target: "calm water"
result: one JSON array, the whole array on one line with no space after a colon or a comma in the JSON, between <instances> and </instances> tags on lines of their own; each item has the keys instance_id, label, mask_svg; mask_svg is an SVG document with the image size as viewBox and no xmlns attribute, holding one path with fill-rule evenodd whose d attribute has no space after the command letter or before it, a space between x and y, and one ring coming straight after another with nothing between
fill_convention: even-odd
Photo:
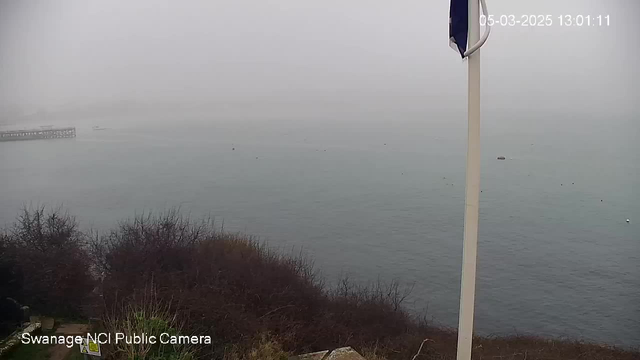
<instances>
[{"instance_id":1,"label":"calm water","mask_svg":"<svg viewBox=\"0 0 640 360\"><path fill-rule=\"evenodd\" d=\"M426 122L417 120L339 121L272 120L210 121L200 117L166 117L162 119L108 119L74 124L79 127L77 139L0 143L0 224L9 224L23 204L65 205L79 219L84 228L107 229L118 220L146 210L162 210L176 205L196 216L211 214L228 229L255 234L286 251L304 249L331 282L344 273L361 281L398 279L415 286L409 306L445 326L456 326L462 249L466 131L463 114ZM587 126L558 126L558 119L502 116L484 123L476 329L485 334L528 333L565 336L640 347L640 146L635 142L640 131L633 119L604 119ZM93 124L111 128L104 131L91 131ZM507 161L496 161L498 155L507 156Z\"/></svg>"}]
</instances>

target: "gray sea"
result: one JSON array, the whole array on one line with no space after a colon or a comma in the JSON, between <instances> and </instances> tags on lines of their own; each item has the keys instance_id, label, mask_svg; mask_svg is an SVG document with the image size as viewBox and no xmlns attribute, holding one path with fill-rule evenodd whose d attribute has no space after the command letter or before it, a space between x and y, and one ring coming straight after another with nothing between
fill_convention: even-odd
<instances>
[{"instance_id":1,"label":"gray sea","mask_svg":"<svg viewBox=\"0 0 640 360\"><path fill-rule=\"evenodd\" d=\"M196 217L211 215L228 230L254 234L283 251L302 251L313 258L329 284L345 274L360 282L395 279L414 287L407 305L415 313L425 312L435 324L457 327L462 249L466 139L466 117L462 114L436 114L425 120L410 115L361 120L333 118L242 119L192 115L104 118L60 123L78 127L76 139L46 140L0 143L0 225L10 225L22 205L63 205L79 219L83 229L107 230L118 221L149 210L158 211L176 206ZM635 118L589 119L562 126L565 115L501 114L496 112L484 118L482 138L482 169L478 272L475 326L480 334L533 334L568 337L627 346L640 346L640 163L639 126ZM101 126L108 129L94 132L91 126Z\"/></svg>"}]
</instances>

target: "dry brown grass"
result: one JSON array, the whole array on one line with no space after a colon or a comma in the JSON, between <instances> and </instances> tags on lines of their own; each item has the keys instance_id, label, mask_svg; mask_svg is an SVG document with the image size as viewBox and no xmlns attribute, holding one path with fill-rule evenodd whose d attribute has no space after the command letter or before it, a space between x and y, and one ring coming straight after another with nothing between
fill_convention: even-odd
<instances>
[{"instance_id":1,"label":"dry brown grass","mask_svg":"<svg viewBox=\"0 0 640 360\"><path fill-rule=\"evenodd\" d=\"M626 350L603 345L574 341L555 340L528 336L511 336L507 337L478 337L474 338L472 359L477 360L626 360L640 360L640 353L636 350ZM408 347L407 351L399 350L393 346L377 350L376 354L382 359L393 360L397 359L426 360L451 360L456 359L456 349L457 333L440 329L432 329L429 333L428 341L421 340L418 334L410 334L405 340ZM417 350L424 341L424 345L418 356L414 356Z\"/></svg>"},{"instance_id":2,"label":"dry brown grass","mask_svg":"<svg viewBox=\"0 0 640 360\"><path fill-rule=\"evenodd\" d=\"M178 314L172 311L170 304L157 298L155 288L151 287L136 293L105 316L104 330L114 336L119 333L132 338L137 335L155 336L158 340L163 333L171 335L186 335L183 329L183 322L178 318ZM185 344L162 344L159 340L154 344L150 342L142 342L134 343L126 341L108 343L104 352L109 354L109 359L116 360L143 359L164 360L193 360L193 356L190 350L190 346Z\"/></svg>"},{"instance_id":3,"label":"dry brown grass","mask_svg":"<svg viewBox=\"0 0 640 360\"><path fill-rule=\"evenodd\" d=\"M258 341L251 348L245 349L236 347L232 347L224 356L224 360L286 360L289 358L290 354L282 350L282 346L268 334L261 334Z\"/></svg>"}]
</instances>

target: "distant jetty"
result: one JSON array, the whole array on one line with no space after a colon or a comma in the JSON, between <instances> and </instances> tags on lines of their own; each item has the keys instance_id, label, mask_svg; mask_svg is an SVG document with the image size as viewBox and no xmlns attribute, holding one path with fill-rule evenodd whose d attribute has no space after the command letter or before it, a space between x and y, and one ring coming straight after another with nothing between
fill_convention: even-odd
<instances>
[{"instance_id":1,"label":"distant jetty","mask_svg":"<svg viewBox=\"0 0 640 360\"><path fill-rule=\"evenodd\" d=\"M31 140L42 139L74 138L76 138L76 131L75 127L54 128L49 126L44 126L38 129L5 131L0 131L0 142L7 141Z\"/></svg>"}]
</instances>

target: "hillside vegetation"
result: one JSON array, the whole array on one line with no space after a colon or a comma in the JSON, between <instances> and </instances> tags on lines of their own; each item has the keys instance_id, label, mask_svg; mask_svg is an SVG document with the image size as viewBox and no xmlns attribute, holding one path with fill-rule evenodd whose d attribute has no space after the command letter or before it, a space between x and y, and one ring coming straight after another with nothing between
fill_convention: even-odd
<instances>
[{"instance_id":1,"label":"hillside vegetation","mask_svg":"<svg viewBox=\"0 0 640 360\"><path fill-rule=\"evenodd\" d=\"M54 211L39 208L22 210L14 225L0 234L0 287L4 298L11 298L43 314L70 317L99 317L107 330L134 333L170 332L178 334L211 336L212 344L184 346L111 346L106 348L114 359L284 359L289 355L350 345L371 360L455 359L456 333L450 330L434 327L422 319L410 315L402 305L410 290L395 282L359 285L345 279L335 286L326 286L308 258L273 251L263 243L250 236L219 231L211 221L193 221L174 210L155 215L146 215L123 221L105 235L86 234L79 231L75 219L59 209ZM640 359L640 353L607 346L576 341L518 336L505 337L479 337L474 340L474 359L563 359L623 360ZM8 314L1 320L6 328L16 323Z\"/></svg>"}]
</instances>

